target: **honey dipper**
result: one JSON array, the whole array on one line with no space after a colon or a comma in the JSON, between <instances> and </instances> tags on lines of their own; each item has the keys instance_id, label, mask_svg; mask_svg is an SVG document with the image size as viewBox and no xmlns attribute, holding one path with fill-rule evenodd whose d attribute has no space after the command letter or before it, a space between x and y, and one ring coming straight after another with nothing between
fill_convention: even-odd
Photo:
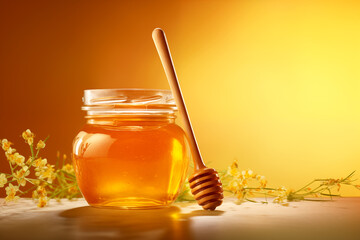
<instances>
[{"instance_id":1,"label":"honey dipper","mask_svg":"<svg viewBox=\"0 0 360 240\"><path fill-rule=\"evenodd\" d=\"M168 80L178 108L184 124L184 129L188 138L194 162L194 173L189 179L191 191L198 203L200 205L206 210L215 210L216 207L222 204L223 194L222 184L215 169L207 168L204 163L201 156L195 137L187 111L182 95L169 49L164 31L159 28L155 28L152 33L152 37L159 55Z\"/></svg>"}]
</instances>

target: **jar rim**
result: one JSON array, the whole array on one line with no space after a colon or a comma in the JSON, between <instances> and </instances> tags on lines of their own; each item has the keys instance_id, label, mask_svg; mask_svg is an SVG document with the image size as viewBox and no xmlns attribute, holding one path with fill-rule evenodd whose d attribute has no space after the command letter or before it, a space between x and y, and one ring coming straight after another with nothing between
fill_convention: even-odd
<instances>
[{"instance_id":1,"label":"jar rim","mask_svg":"<svg viewBox=\"0 0 360 240\"><path fill-rule=\"evenodd\" d=\"M82 110L87 111L87 115L102 115L156 115L173 114L177 109L173 96L170 90L162 89L125 88L116 88L114 89L90 89L84 90L84 93Z\"/></svg>"}]
</instances>

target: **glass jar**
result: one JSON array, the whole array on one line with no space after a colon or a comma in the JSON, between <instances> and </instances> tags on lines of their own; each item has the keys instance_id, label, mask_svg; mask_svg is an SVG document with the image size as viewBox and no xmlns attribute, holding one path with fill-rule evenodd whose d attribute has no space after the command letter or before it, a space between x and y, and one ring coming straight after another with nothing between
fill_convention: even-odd
<instances>
[{"instance_id":1,"label":"glass jar","mask_svg":"<svg viewBox=\"0 0 360 240\"><path fill-rule=\"evenodd\" d=\"M81 109L87 111L86 123L75 138L73 144L73 161L80 190L89 204L98 207L139 208L148 208L165 206L171 204L176 198L186 177L188 163L191 155L185 133L175 122L177 108L170 90L124 89L96 89L94 90L85 90L83 99L84 105Z\"/></svg>"}]
</instances>

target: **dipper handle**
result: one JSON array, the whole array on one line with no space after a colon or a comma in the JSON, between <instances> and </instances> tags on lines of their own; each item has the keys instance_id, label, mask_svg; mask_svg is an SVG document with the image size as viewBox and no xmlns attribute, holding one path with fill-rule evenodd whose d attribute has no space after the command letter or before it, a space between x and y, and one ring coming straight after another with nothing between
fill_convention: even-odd
<instances>
[{"instance_id":1,"label":"dipper handle","mask_svg":"<svg viewBox=\"0 0 360 240\"><path fill-rule=\"evenodd\" d=\"M202 159L194 133L192 127L185 104L180 87L175 70L171 55L166 38L164 31L159 28L155 28L152 33L152 37L161 60L166 75L173 94L175 99L175 101L180 113L180 115L184 124L184 129L188 139L194 162L195 171L206 167Z\"/></svg>"},{"instance_id":2,"label":"dipper handle","mask_svg":"<svg viewBox=\"0 0 360 240\"><path fill-rule=\"evenodd\" d=\"M153 31L152 36L154 41L169 83L181 116L185 126L184 125L185 132L188 138L194 162L194 173L189 179L189 183L191 191L199 205L203 207L206 210L215 210L217 206L221 205L223 201L223 191L221 182L215 169L209 168L206 167L202 159L193 131L187 111L178 81L167 42L165 34L160 28L157 28Z\"/></svg>"}]
</instances>

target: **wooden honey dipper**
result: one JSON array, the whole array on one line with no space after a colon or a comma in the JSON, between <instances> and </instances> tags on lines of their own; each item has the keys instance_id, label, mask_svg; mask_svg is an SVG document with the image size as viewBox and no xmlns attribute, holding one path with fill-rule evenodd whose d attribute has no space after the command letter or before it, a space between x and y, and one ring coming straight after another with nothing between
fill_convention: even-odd
<instances>
[{"instance_id":1,"label":"wooden honey dipper","mask_svg":"<svg viewBox=\"0 0 360 240\"><path fill-rule=\"evenodd\" d=\"M204 163L201 156L195 137L183 98L169 49L164 31L159 28L155 28L152 33L152 36L159 55L168 80L178 108L184 124L184 129L188 138L194 162L194 173L189 179L191 191L198 203L200 205L206 210L215 210L216 207L222 204L223 194L222 184L215 169L207 168Z\"/></svg>"}]
</instances>

